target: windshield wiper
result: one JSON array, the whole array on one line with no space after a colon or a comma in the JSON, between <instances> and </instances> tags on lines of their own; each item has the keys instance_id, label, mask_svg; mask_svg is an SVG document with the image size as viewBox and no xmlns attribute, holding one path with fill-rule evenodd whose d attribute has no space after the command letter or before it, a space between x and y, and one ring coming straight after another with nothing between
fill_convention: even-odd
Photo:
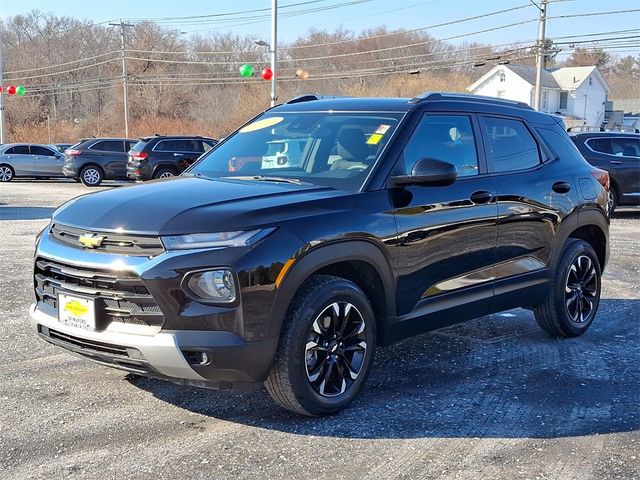
<instances>
[{"instance_id":1,"label":"windshield wiper","mask_svg":"<svg viewBox=\"0 0 640 480\"><path fill-rule=\"evenodd\" d=\"M271 176L257 175L255 176L232 176L222 177L222 178L242 180L251 181L262 181L284 183L295 184L297 185L310 184L309 182L305 182L298 179L292 178L279 177Z\"/></svg>"}]
</instances>

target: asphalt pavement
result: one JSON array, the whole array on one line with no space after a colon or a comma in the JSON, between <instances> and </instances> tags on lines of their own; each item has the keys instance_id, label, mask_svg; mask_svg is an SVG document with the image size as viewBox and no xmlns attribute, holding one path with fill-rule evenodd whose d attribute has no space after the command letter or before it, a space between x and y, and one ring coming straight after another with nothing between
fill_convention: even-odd
<instances>
[{"instance_id":1,"label":"asphalt pavement","mask_svg":"<svg viewBox=\"0 0 640 480\"><path fill-rule=\"evenodd\" d=\"M74 356L39 340L28 324L28 308L33 299L31 274L35 234L45 226L55 207L72 197L96 191L70 181L15 181L0 187L0 479L54 479L61 478L134 479L276 478L397 479L640 479L640 209L622 208L611 223L611 260L603 279L602 303L594 326L581 338L566 340L549 339L537 326L530 311L516 309L410 339L379 351L366 388L350 408L334 416L318 419L296 416L272 404L265 390L241 395L184 387L157 380L137 378Z\"/></svg>"}]
</instances>

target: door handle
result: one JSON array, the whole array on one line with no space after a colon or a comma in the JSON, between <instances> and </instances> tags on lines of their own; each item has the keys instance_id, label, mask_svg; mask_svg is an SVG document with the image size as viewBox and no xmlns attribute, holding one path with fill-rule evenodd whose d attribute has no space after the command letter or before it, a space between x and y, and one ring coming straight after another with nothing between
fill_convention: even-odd
<instances>
[{"instance_id":1,"label":"door handle","mask_svg":"<svg viewBox=\"0 0 640 480\"><path fill-rule=\"evenodd\" d=\"M553 183L552 188L554 192L562 194L567 193L570 191L571 187L569 183L562 181L558 181L558 182Z\"/></svg>"},{"instance_id":2,"label":"door handle","mask_svg":"<svg viewBox=\"0 0 640 480\"><path fill-rule=\"evenodd\" d=\"M622 161L610 161L610 164L615 165L621 165L622 163Z\"/></svg>"},{"instance_id":3,"label":"door handle","mask_svg":"<svg viewBox=\"0 0 640 480\"><path fill-rule=\"evenodd\" d=\"M477 191L473 193L472 193L469 198L470 198L471 202L475 204L485 204L490 202L494 197L494 196L491 192L485 191Z\"/></svg>"},{"instance_id":4,"label":"door handle","mask_svg":"<svg viewBox=\"0 0 640 480\"><path fill-rule=\"evenodd\" d=\"M182 156L185 154L179 153L174 153L173 156Z\"/></svg>"}]
</instances>

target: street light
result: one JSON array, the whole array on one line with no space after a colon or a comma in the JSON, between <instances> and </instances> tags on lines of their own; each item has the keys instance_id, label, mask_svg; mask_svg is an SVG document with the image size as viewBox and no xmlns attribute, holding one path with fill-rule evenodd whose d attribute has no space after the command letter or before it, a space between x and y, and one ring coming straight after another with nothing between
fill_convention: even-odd
<instances>
[{"instance_id":1,"label":"street light","mask_svg":"<svg viewBox=\"0 0 640 480\"><path fill-rule=\"evenodd\" d=\"M271 71L273 72L273 76L271 78L271 107L275 106L276 96L276 77L275 73L276 57L276 52L272 49L270 44L263 40L254 40L254 44L258 46L266 48L269 53L271 57Z\"/></svg>"}]
</instances>

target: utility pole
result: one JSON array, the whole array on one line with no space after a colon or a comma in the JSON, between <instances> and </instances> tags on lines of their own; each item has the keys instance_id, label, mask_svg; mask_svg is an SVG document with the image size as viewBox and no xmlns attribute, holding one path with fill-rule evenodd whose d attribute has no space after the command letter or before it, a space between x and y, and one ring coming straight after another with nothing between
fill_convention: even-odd
<instances>
[{"instance_id":1,"label":"utility pole","mask_svg":"<svg viewBox=\"0 0 640 480\"><path fill-rule=\"evenodd\" d=\"M271 106L274 107L277 99L277 87L276 83L277 77L276 73L277 65L277 0L272 0L271 25L271 37L270 48L272 77L271 80Z\"/></svg>"},{"instance_id":2,"label":"utility pole","mask_svg":"<svg viewBox=\"0 0 640 480\"><path fill-rule=\"evenodd\" d=\"M125 31L125 27L132 27L135 25L124 23L122 18L119 23L110 23L111 26L116 26L120 28L121 40L122 75L123 79L123 103L124 115L125 133L125 137L129 138L129 121L128 98L127 71L126 46Z\"/></svg>"},{"instance_id":3,"label":"utility pole","mask_svg":"<svg viewBox=\"0 0 640 480\"><path fill-rule=\"evenodd\" d=\"M534 98L534 107L536 110L540 110L541 96L541 82L542 72L545 62L546 46L545 31L548 0L541 0L541 3L539 7L540 14L536 50L536 80Z\"/></svg>"},{"instance_id":4,"label":"utility pole","mask_svg":"<svg viewBox=\"0 0 640 480\"><path fill-rule=\"evenodd\" d=\"M4 102L5 93L3 88L0 92L0 144L5 144L5 126L4 111L5 107ZM3 86L3 59L2 42L2 38L0 35L0 86Z\"/></svg>"}]
</instances>

